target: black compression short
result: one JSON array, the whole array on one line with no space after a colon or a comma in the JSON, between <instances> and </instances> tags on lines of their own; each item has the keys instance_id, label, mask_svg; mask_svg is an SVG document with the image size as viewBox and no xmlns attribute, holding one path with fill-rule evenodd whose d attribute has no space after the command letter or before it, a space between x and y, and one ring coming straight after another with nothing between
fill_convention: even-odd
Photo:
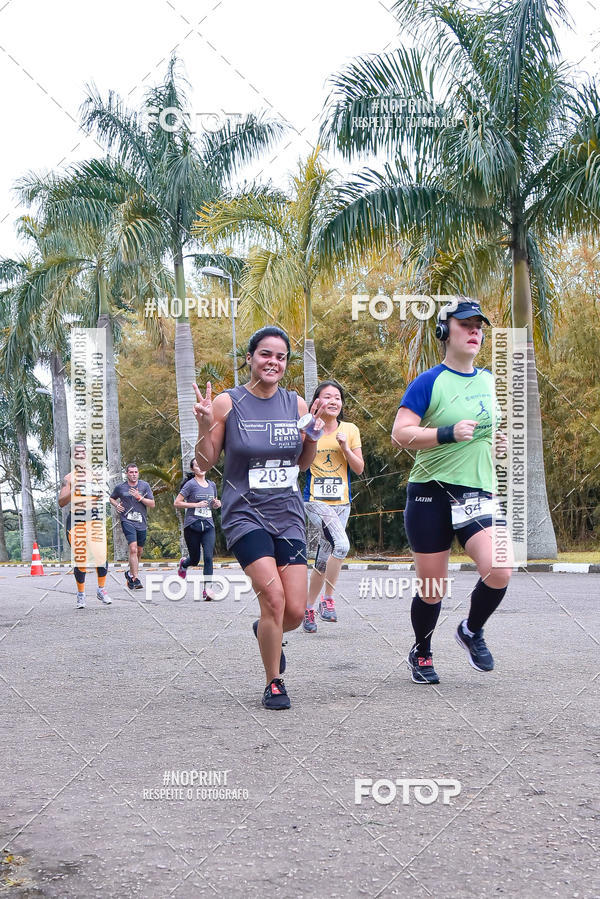
<instances>
[{"instance_id":1,"label":"black compression short","mask_svg":"<svg viewBox=\"0 0 600 899\"><path fill-rule=\"evenodd\" d=\"M474 487L430 481L425 483L408 483L406 505L404 514L405 528L412 552L433 553L449 550L455 534L463 548L471 536L483 529L496 525L505 525L506 521L502 518L493 519L491 515L477 517L460 527L454 527L452 520L452 506L457 503L465 503L469 505L470 499L474 508L478 499L490 499L493 494Z\"/></svg>"},{"instance_id":2,"label":"black compression short","mask_svg":"<svg viewBox=\"0 0 600 899\"><path fill-rule=\"evenodd\" d=\"M300 564L307 565L306 545L302 540L274 537L264 529L260 528L246 533L233 544L231 550L243 569L258 559L265 557L274 557L277 567Z\"/></svg>"}]
</instances>

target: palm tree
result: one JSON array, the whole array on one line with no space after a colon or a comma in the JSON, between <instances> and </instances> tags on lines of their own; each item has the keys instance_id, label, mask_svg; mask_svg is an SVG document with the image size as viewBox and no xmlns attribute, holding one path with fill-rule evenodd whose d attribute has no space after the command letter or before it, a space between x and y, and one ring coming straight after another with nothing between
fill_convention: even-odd
<instances>
[{"instance_id":1,"label":"palm tree","mask_svg":"<svg viewBox=\"0 0 600 899\"><path fill-rule=\"evenodd\" d=\"M399 0L393 8L401 24L410 29L418 24L419 38L426 50L405 49L357 60L337 76L322 137L350 159L361 153L389 152L394 160L381 171L365 170L339 197L340 210L322 237L328 251L355 253L367 247L386 252L400 240L428 264L442 253L447 278L436 279L440 293L478 291L491 276L511 272L511 311L513 327L528 329L528 553L531 558L556 557L556 544L547 501L543 461L541 420L533 338L550 339L554 296L547 266L547 251L557 237L598 230L600 210L600 154L596 140L600 123L600 103L595 86L576 87L560 60L552 19L565 22L564 7L545 0L502 0L476 12L456 2L440 5L433 0ZM397 111L377 127L355 128L375 112L393 108L392 99ZM423 124L401 111L411 109L435 116Z\"/></svg>"},{"instance_id":2,"label":"palm tree","mask_svg":"<svg viewBox=\"0 0 600 899\"><path fill-rule=\"evenodd\" d=\"M0 259L0 279L17 290L17 312L14 336L22 344L29 337L29 350L32 356L50 369L52 387L54 434L58 465L59 481L70 471L70 451L65 369L69 354L69 349L64 319L65 313L74 313L73 304L67 303L64 291L54 298L46 297L47 303L38 309L35 316L26 315L32 299L27 294L38 289L37 281L53 251L52 237L45 233L40 223L29 216L21 216L17 226L18 233L32 248L31 253L18 259Z\"/></svg>"},{"instance_id":3,"label":"palm tree","mask_svg":"<svg viewBox=\"0 0 600 899\"><path fill-rule=\"evenodd\" d=\"M292 333L304 332L304 395L309 403L318 382L317 365L314 341L314 324L312 300L315 287L330 279L335 266L319 241L320 233L330 219L334 186L334 172L322 165L318 148L301 164L292 180L292 192L289 196L269 186L251 185L239 193L224 197L204 206L193 231L212 243L236 239L245 244L258 241L250 246L240 281L240 319L257 327L273 321L280 323Z\"/></svg>"},{"instance_id":4,"label":"palm tree","mask_svg":"<svg viewBox=\"0 0 600 899\"><path fill-rule=\"evenodd\" d=\"M138 188L124 169L110 160L95 160L74 165L63 174L40 177L31 174L19 181L18 190L24 201L37 204L44 237L43 258L28 275L21 294L18 317L20 333L24 333L38 317L54 320L63 312L76 312L83 326L102 328L106 333L106 436L109 488L113 488L122 476L122 468L117 379L115 365L114 336L116 312L131 305L141 313L146 298L172 293L172 280L159 261L163 225L150 206L134 191ZM112 518L115 558L126 557L126 547L117 516L113 509ZM144 318L144 325L159 340L160 331L155 318Z\"/></svg>"},{"instance_id":5,"label":"palm tree","mask_svg":"<svg viewBox=\"0 0 600 899\"><path fill-rule=\"evenodd\" d=\"M19 444L12 416L13 411L8 393L0 388L0 486L6 486L13 499L20 537L21 538L21 517L16 500L16 494L21 493L22 473L22 462L19 451ZM27 467L29 476L35 485L43 483L45 475L44 461L38 452L28 449ZM2 505L0 501L0 561L8 561ZM44 430L46 434L50 423L47 416L48 404L42 400L43 414L45 425ZM21 557L26 560L21 539Z\"/></svg>"},{"instance_id":6,"label":"palm tree","mask_svg":"<svg viewBox=\"0 0 600 899\"><path fill-rule=\"evenodd\" d=\"M236 126L228 121L218 130L195 137L189 125L189 110L182 79L176 73L177 62L174 56L170 61L163 83L149 90L139 112L128 110L121 99L111 91L105 102L93 88L83 106L83 126L96 132L109 151L114 151L121 165L135 182L137 194L152 205L163 226L162 252L169 256L174 272L176 296L183 301L186 294L184 263L185 250L196 242L189 231L197 210L220 194L226 184L242 164L250 162L270 146L282 130L280 125L250 115ZM175 362L181 447L183 465L193 452L197 435L197 426L193 413L191 386L196 376L193 344L189 321L183 311L176 321L175 338ZM179 127L166 129L160 123L161 111L178 110Z\"/></svg>"},{"instance_id":7,"label":"palm tree","mask_svg":"<svg viewBox=\"0 0 600 899\"><path fill-rule=\"evenodd\" d=\"M28 437L38 438L43 453L48 450L52 441L52 418L49 397L36 391L43 386L33 373L35 361L29 354L27 345L18 350L13 339L17 292L9 289L2 292L0 299L0 320L2 331L2 339L0 343L0 379L2 386L0 401L3 415L10 424L17 445L23 526L22 541L22 561L31 561L33 544L37 540L31 471L31 454L28 444Z\"/></svg>"}]
</instances>

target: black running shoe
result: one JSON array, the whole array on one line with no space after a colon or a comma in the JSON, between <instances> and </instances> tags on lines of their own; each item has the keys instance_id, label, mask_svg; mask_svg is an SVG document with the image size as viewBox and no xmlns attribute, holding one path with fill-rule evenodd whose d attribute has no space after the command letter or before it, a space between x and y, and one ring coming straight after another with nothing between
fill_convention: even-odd
<instances>
[{"instance_id":1,"label":"black running shoe","mask_svg":"<svg viewBox=\"0 0 600 899\"><path fill-rule=\"evenodd\" d=\"M135 580L131 575L129 570L126 570L124 574L125 574L126 583L128 588L130 589L134 589L135 587Z\"/></svg>"},{"instance_id":2,"label":"black running shoe","mask_svg":"<svg viewBox=\"0 0 600 899\"><path fill-rule=\"evenodd\" d=\"M455 638L458 644L464 648L468 655L471 666L480 671L491 671L494 667L494 661L492 655L485 642L483 635L483 628L476 631L471 638L463 631L463 626L466 622L466 620L459 624L455 633Z\"/></svg>"},{"instance_id":3,"label":"black running shoe","mask_svg":"<svg viewBox=\"0 0 600 899\"><path fill-rule=\"evenodd\" d=\"M272 710L280 710L289 709L291 705L283 680L275 677L265 689L262 699L262 705L266 708Z\"/></svg>"},{"instance_id":4,"label":"black running shoe","mask_svg":"<svg viewBox=\"0 0 600 899\"><path fill-rule=\"evenodd\" d=\"M133 579L133 588L139 590L143 589L143 585L141 581L137 577Z\"/></svg>"},{"instance_id":5,"label":"black running shoe","mask_svg":"<svg viewBox=\"0 0 600 899\"><path fill-rule=\"evenodd\" d=\"M282 648L281 653L279 671L280 675L284 673L286 669L286 658ZM259 619L253 622L252 628L255 636L258 639L257 633L258 629Z\"/></svg>"},{"instance_id":6,"label":"black running shoe","mask_svg":"<svg viewBox=\"0 0 600 899\"><path fill-rule=\"evenodd\" d=\"M438 684L440 680L433 666L432 655L431 653L424 655L418 655L416 648L413 647L408 654L407 661L411 671L411 678L413 682L420 684Z\"/></svg>"}]
</instances>

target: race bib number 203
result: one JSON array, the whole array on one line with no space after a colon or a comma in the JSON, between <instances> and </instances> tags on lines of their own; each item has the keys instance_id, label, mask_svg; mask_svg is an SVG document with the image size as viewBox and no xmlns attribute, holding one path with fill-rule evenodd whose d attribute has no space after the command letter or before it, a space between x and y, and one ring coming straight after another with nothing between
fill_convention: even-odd
<instances>
[{"instance_id":1,"label":"race bib number 203","mask_svg":"<svg viewBox=\"0 0 600 899\"><path fill-rule=\"evenodd\" d=\"M255 491L277 492L289 489L297 491L297 480L300 468L289 460L273 459L258 459L252 461L249 468L249 489Z\"/></svg>"}]
</instances>

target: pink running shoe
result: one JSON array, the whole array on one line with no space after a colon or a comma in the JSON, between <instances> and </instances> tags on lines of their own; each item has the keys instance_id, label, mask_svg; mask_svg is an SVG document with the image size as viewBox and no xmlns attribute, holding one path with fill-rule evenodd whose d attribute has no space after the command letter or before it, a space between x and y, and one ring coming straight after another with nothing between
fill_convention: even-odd
<instances>
[{"instance_id":1,"label":"pink running shoe","mask_svg":"<svg viewBox=\"0 0 600 899\"><path fill-rule=\"evenodd\" d=\"M335 603L333 598L324 596L319 603L318 610L319 615L322 620L332 622L337 622L337 616L335 608Z\"/></svg>"},{"instance_id":2,"label":"pink running shoe","mask_svg":"<svg viewBox=\"0 0 600 899\"><path fill-rule=\"evenodd\" d=\"M183 562L185 561L185 557L181 557L179 565L177 572L178 576L183 579L186 579L187 573L187 568L183 567Z\"/></svg>"},{"instance_id":3,"label":"pink running shoe","mask_svg":"<svg viewBox=\"0 0 600 899\"><path fill-rule=\"evenodd\" d=\"M304 619L302 624L302 628L304 632L309 633L317 633L317 625L315 619L315 610L311 608L304 611Z\"/></svg>"}]
</instances>

